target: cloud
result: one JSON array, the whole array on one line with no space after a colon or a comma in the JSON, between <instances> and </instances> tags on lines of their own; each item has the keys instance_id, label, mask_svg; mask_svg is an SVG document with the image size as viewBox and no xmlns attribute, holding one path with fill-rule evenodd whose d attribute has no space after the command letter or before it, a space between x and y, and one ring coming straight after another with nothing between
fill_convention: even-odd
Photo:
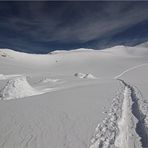
<instances>
[{"instance_id":1,"label":"cloud","mask_svg":"<svg viewBox=\"0 0 148 148\"><path fill-rule=\"evenodd\" d=\"M92 2L49 2L45 1L43 2L8 2L7 3L1 2L0 9L0 17L1 21L0 25L0 29L3 30L3 34L10 42L12 37L15 37L15 41L22 43L21 40L25 40L25 43L30 42L51 43L49 42L70 43L85 43L94 40L103 38L105 36L111 36L121 32L135 25L148 19L148 2L109 2L104 1ZM10 33L14 35L9 35Z\"/></svg>"},{"instance_id":2,"label":"cloud","mask_svg":"<svg viewBox=\"0 0 148 148\"><path fill-rule=\"evenodd\" d=\"M98 10L98 11L94 17L90 14L86 15L88 16L81 19L81 18L77 20L77 22L71 25L65 27L59 27L57 31L55 33L53 37L54 39L68 41L71 39L73 42L73 39L78 41L81 42L86 42L103 36L107 34L114 34L118 32L122 31L135 24L145 20L148 19L148 9L145 7L143 7L137 8L137 5L130 9L127 9L127 8L130 4L131 3L123 4L119 3L112 5L112 6L108 4L108 6L104 5L104 9L101 11ZM97 15L97 13L98 13L100 14Z\"/></svg>"}]
</instances>

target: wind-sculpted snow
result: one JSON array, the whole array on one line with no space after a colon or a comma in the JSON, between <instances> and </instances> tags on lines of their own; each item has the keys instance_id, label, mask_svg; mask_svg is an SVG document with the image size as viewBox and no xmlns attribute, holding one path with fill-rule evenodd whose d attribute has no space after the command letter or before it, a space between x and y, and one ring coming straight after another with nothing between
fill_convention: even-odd
<instances>
[{"instance_id":1,"label":"wind-sculpted snow","mask_svg":"<svg viewBox=\"0 0 148 148\"><path fill-rule=\"evenodd\" d=\"M33 88L27 81L26 77L24 76L21 76L14 78L8 81L6 85L4 87L0 92L0 96L1 100L8 100L12 99L23 98L29 96L38 95L44 93L43 91L40 91Z\"/></svg>"}]
</instances>

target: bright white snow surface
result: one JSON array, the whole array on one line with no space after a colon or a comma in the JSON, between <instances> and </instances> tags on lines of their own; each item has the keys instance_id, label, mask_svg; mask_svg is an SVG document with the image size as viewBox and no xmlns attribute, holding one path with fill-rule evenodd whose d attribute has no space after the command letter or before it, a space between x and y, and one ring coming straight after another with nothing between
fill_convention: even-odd
<instances>
[{"instance_id":1,"label":"bright white snow surface","mask_svg":"<svg viewBox=\"0 0 148 148\"><path fill-rule=\"evenodd\" d=\"M16 77L12 79L7 82L3 89L1 89L0 94L1 101L2 100L8 100L13 99L22 98L30 96L38 95L46 92L47 90L46 91L40 90L40 91L35 89L32 87L30 85L27 81L26 77L24 76L19 76L17 77Z\"/></svg>"},{"instance_id":2,"label":"bright white snow surface","mask_svg":"<svg viewBox=\"0 0 148 148\"><path fill-rule=\"evenodd\" d=\"M69 51L59 51L44 55L40 55L17 52L7 49L0 49L0 148L75 148L133 148L148 147L148 93L147 89L148 85L148 50L147 46L140 45L135 47L130 47L118 46L99 51L88 49L81 49Z\"/></svg>"},{"instance_id":3,"label":"bright white snow surface","mask_svg":"<svg viewBox=\"0 0 148 148\"><path fill-rule=\"evenodd\" d=\"M118 148L127 148L134 147L132 148L136 147L135 148L141 147L140 138L135 131L137 122L137 119L133 116L132 111L132 104L133 102L131 96L131 91L130 87L126 86L125 87L124 93L123 95L124 97L122 107L122 115L120 121L118 122L119 132L119 136L116 137L115 144Z\"/></svg>"}]
</instances>

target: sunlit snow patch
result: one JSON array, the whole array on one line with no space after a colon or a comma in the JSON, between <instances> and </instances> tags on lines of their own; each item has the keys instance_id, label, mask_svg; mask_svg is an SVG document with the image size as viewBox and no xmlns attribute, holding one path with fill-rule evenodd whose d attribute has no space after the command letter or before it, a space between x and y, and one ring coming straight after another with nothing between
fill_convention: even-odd
<instances>
[{"instance_id":1,"label":"sunlit snow patch","mask_svg":"<svg viewBox=\"0 0 148 148\"><path fill-rule=\"evenodd\" d=\"M36 95L41 94L47 92L47 90L45 91L39 91L33 88L28 82L25 76L20 76L22 77L17 77L12 79L8 81L4 87L0 92L0 96L1 100L7 100L20 98L24 98L24 97Z\"/></svg>"},{"instance_id":2,"label":"sunlit snow patch","mask_svg":"<svg viewBox=\"0 0 148 148\"><path fill-rule=\"evenodd\" d=\"M58 79L53 79L47 78L42 81L43 83L54 82L58 82L60 80Z\"/></svg>"}]
</instances>

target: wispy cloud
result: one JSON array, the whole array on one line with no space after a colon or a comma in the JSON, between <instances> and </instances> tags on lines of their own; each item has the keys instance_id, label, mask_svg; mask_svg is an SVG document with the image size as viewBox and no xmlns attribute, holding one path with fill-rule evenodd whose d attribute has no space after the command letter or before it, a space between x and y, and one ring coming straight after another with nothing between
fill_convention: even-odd
<instances>
[{"instance_id":1,"label":"wispy cloud","mask_svg":"<svg viewBox=\"0 0 148 148\"><path fill-rule=\"evenodd\" d=\"M27 40L34 42L41 42L46 43L50 42L69 43L73 42L74 43L84 43L101 38L106 35L110 36L116 34L125 30L140 22L142 22L148 19L148 2L87 2L49 2L43 1L45 2L6 2L8 3L1 2L0 9L1 14L0 15L1 22L0 23L0 29L11 30L18 39ZM7 33L3 30L4 34L10 41L11 36L9 36L8 30Z\"/></svg>"}]
</instances>

